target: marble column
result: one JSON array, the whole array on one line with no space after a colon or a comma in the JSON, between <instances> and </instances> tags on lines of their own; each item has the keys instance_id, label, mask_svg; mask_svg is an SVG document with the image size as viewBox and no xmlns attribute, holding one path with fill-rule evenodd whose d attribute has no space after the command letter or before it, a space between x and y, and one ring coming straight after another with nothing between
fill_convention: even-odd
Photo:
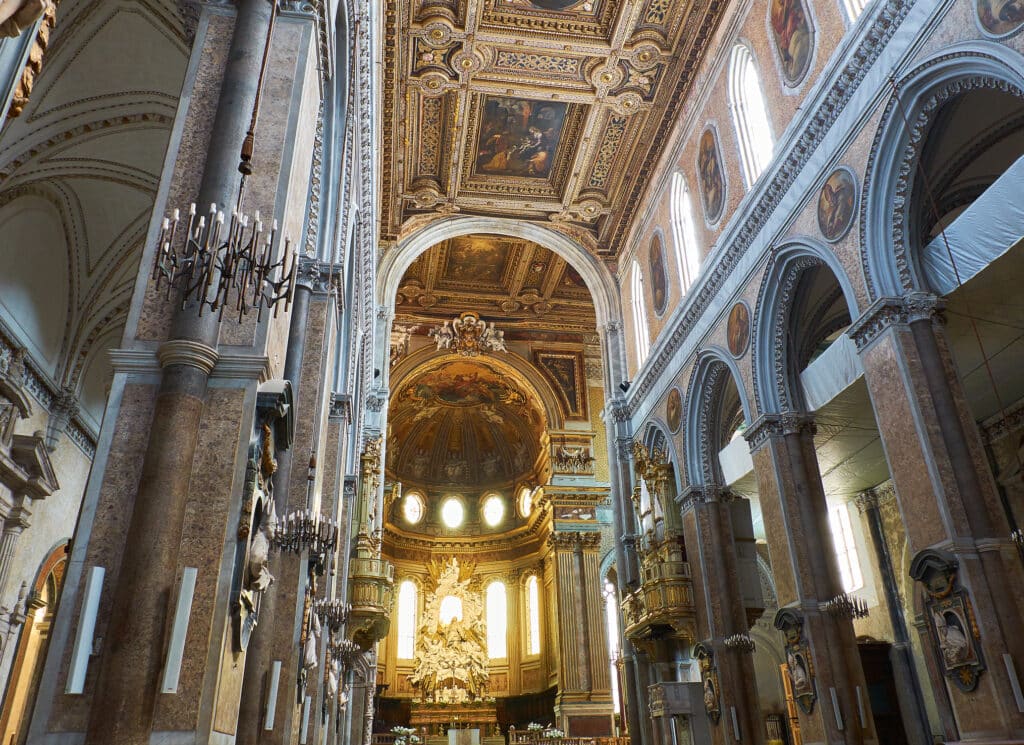
<instances>
[{"instance_id":1,"label":"marble column","mask_svg":"<svg viewBox=\"0 0 1024 745\"><path fill-rule=\"evenodd\" d=\"M893 641L890 657L905 731L911 745L930 745L932 738L921 685L914 662L910 638L904 612L904 601L900 594L889 545L885 535L882 518L879 507L881 501L892 499L894 495L891 488L876 488L860 493L855 500L857 507L867 520L878 571L885 594Z\"/></svg>"},{"instance_id":2,"label":"marble column","mask_svg":"<svg viewBox=\"0 0 1024 745\"><path fill-rule=\"evenodd\" d=\"M806 656L815 698L799 714L803 741L850 745L877 742L852 620L827 611L824 604L842 593L838 564L832 540L827 506L816 457L813 420L793 414L761 416L744 434L750 444L780 609L775 626L792 635L793 649L801 645Z\"/></svg>"},{"instance_id":3,"label":"marble column","mask_svg":"<svg viewBox=\"0 0 1024 745\"><path fill-rule=\"evenodd\" d=\"M947 693L952 716L944 716L945 736L951 739L1008 739L1024 737L1024 715L1014 698L1017 674L1024 669L1024 635L1020 634L1024 593L1024 569L1009 535L1009 523L941 323L941 300L924 293L913 293L901 298L880 298L847 331L857 345L904 522L911 556L934 550L950 553L955 564L956 591L964 590L971 607L976 627L974 633L986 662L974 690L963 690L941 659L929 615L923 614L933 688ZM917 582L916 609L927 599L927 588Z\"/></svg>"},{"instance_id":4,"label":"marble column","mask_svg":"<svg viewBox=\"0 0 1024 745\"><path fill-rule=\"evenodd\" d=\"M751 649L731 648L724 641L735 635L747 635L749 629L745 604L740 584L738 563L731 516L728 501L736 497L714 486L693 486L679 498L686 546L696 548L699 571L694 573L694 592L700 612L698 616L698 627L708 646L712 648L721 688L720 695L722 719L710 729L715 744L732 742L733 737L731 707L736 708L736 721L742 741L762 745L765 741L764 725L759 704Z\"/></svg>"}]
</instances>

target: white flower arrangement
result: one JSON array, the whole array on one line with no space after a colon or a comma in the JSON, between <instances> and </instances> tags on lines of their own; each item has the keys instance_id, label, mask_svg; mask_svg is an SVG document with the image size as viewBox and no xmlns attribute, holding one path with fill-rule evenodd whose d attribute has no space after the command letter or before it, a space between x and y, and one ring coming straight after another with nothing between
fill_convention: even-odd
<instances>
[{"instance_id":1,"label":"white flower arrangement","mask_svg":"<svg viewBox=\"0 0 1024 745\"><path fill-rule=\"evenodd\" d=\"M561 730L554 727L550 727L545 729L542 736L546 739L551 739L555 740L565 738L565 733Z\"/></svg>"},{"instance_id":2,"label":"white flower arrangement","mask_svg":"<svg viewBox=\"0 0 1024 745\"><path fill-rule=\"evenodd\" d=\"M540 732L545 729L543 725L539 723L535 722L530 722L527 726L527 730L530 732Z\"/></svg>"},{"instance_id":3,"label":"white flower arrangement","mask_svg":"<svg viewBox=\"0 0 1024 745\"><path fill-rule=\"evenodd\" d=\"M395 745L419 745L421 739L416 733L416 729L408 727L394 726L391 731L395 736Z\"/></svg>"}]
</instances>

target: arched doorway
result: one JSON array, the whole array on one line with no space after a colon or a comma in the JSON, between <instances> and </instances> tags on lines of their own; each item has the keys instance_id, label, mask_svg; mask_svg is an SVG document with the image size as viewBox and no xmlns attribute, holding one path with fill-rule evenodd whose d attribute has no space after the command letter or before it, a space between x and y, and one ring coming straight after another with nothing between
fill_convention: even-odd
<instances>
[{"instance_id":1,"label":"arched doorway","mask_svg":"<svg viewBox=\"0 0 1024 745\"><path fill-rule=\"evenodd\" d=\"M24 601L24 620L4 698L3 710L0 719L1 742L12 745L24 745L28 735L28 727L35 702L49 644L51 625L57 610L66 569L68 543L64 543L54 549L42 564L36 581Z\"/></svg>"}]
</instances>

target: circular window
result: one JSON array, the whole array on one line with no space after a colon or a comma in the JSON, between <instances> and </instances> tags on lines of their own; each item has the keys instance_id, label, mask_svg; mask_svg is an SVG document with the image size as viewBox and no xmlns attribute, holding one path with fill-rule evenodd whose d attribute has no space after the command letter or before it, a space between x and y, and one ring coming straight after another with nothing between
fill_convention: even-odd
<instances>
[{"instance_id":1,"label":"circular window","mask_svg":"<svg viewBox=\"0 0 1024 745\"><path fill-rule=\"evenodd\" d=\"M456 498L452 497L447 499L443 504L441 510L441 518L446 527L453 529L460 527L464 519L464 508L462 502Z\"/></svg>"},{"instance_id":2,"label":"circular window","mask_svg":"<svg viewBox=\"0 0 1024 745\"><path fill-rule=\"evenodd\" d=\"M425 510L425 504L422 496L414 492L410 492L404 498L402 508L403 515L406 522L413 525L418 524L424 516Z\"/></svg>"},{"instance_id":3,"label":"circular window","mask_svg":"<svg viewBox=\"0 0 1024 745\"><path fill-rule=\"evenodd\" d=\"M519 491L518 504L520 515L524 518L528 518L531 514L533 503L533 493L531 487L525 486Z\"/></svg>"},{"instance_id":4,"label":"circular window","mask_svg":"<svg viewBox=\"0 0 1024 745\"><path fill-rule=\"evenodd\" d=\"M495 527L500 524L504 517L505 509L505 505L501 497L495 494L487 497L484 501L482 509L482 513L484 521L489 527Z\"/></svg>"}]
</instances>

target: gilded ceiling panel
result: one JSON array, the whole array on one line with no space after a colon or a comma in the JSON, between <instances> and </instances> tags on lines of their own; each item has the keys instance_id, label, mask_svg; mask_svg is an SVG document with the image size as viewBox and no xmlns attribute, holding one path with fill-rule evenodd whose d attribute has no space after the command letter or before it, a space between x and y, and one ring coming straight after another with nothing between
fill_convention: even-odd
<instances>
[{"instance_id":1,"label":"gilded ceiling panel","mask_svg":"<svg viewBox=\"0 0 1024 745\"><path fill-rule=\"evenodd\" d=\"M645 0L638 5L620 0L392 0L386 5L387 37L385 52L382 224L383 239L394 240L415 227L456 212L549 221L577 237L600 254L612 256L618 252L630 218L659 156L723 9L725 0Z\"/></svg>"}]
</instances>

